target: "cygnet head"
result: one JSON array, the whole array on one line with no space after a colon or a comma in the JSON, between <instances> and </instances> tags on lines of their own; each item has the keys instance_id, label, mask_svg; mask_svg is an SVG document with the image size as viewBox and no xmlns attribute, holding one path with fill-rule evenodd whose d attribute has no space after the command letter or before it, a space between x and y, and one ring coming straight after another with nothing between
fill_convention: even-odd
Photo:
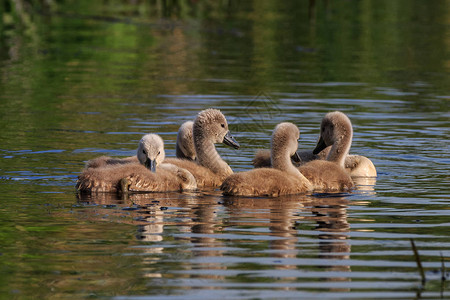
<instances>
[{"instance_id":1,"label":"cygnet head","mask_svg":"<svg viewBox=\"0 0 450 300\"><path fill-rule=\"evenodd\" d=\"M188 121L183 123L180 127L178 131L177 138L177 157L181 158L185 158L191 160L196 160L196 153L193 140L193 127L194 121Z\"/></svg>"},{"instance_id":2,"label":"cygnet head","mask_svg":"<svg viewBox=\"0 0 450 300\"><path fill-rule=\"evenodd\" d=\"M349 147L351 144L352 134L353 134L351 121L344 113L337 111L326 114L321 123L320 137L315 149L314 148L313 154L317 154L321 151L327 147L336 143L345 143L345 139L350 140Z\"/></svg>"},{"instance_id":3,"label":"cygnet head","mask_svg":"<svg viewBox=\"0 0 450 300\"><path fill-rule=\"evenodd\" d=\"M298 141L300 134L298 127L292 123L288 122L284 122L277 125L274 130L272 136L271 141L271 145L272 153L280 153L280 154L288 152L291 157L295 160L298 158L297 152L298 146Z\"/></svg>"},{"instance_id":4,"label":"cygnet head","mask_svg":"<svg viewBox=\"0 0 450 300\"><path fill-rule=\"evenodd\" d=\"M194 140L199 138L211 141L214 143L223 143L236 149L240 147L238 143L234 139L231 135L228 129L228 125L227 121L225 117L219 110L210 108L202 111L198 114L194 122L193 128L194 136Z\"/></svg>"},{"instance_id":5,"label":"cygnet head","mask_svg":"<svg viewBox=\"0 0 450 300\"><path fill-rule=\"evenodd\" d=\"M153 172L155 172L158 164L162 163L165 158L164 143L162 139L159 135L153 134L147 134L142 137L140 141L138 146L137 155L139 162Z\"/></svg>"}]
</instances>

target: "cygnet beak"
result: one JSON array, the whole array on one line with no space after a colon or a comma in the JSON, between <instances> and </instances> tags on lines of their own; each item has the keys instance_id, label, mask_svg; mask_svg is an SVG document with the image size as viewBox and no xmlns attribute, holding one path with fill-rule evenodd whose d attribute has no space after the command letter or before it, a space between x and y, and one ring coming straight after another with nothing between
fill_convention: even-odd
<instances>
[{"instance_id":1,"label":"cygnet beak","mask_svg":"<svg viewBox=\"0 0 450 300\"><path fill-rule=\"evenodd\" d=\"M151 172L155 173L156 171L156 159L151 160L150 158L147 158L144 165L145 165L145 167L149 169Z\"/></svg>"},{"instance_id":2,"label":"cygnet beak","mask_svg":"<svg viewBox=\"0 0 450 300\"><path fill-rule=\"evenodd\" d=\"M327 146L322 136L320 136L319 140L314 150L313 149L313 154L315 154L315 155L319 153L324 149L327 147Z\"/></svg>"},{"instance_id":3,"label":"cygnet beak","mask_svg":"<svg viewBox=\"0 0 450 300\"><path fill-rule=\"evenodd\" d=\"M232 137L230 132L228 131L226 135L224 137L223 142L224 144L232 147L236 149L239 149L240 146L238 142Z\"/></svg>"},{"instance_id":4,"label":"cygnet beak","mask_svg":"<svg viewBox=\"0 0 450 300\"><path fill-rule=\"evenodd\" d=\"M295 152L291 157L292 160L297 163L301 162L301 159L297 152Z\"/></svg>"}]
</instances>

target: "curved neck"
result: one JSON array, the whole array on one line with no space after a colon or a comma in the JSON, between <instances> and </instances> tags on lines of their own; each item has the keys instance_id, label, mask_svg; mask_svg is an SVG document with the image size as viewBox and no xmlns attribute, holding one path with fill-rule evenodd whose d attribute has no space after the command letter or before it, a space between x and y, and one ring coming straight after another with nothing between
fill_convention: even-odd
<instances>
[{"instance_id":1,"label":"curved neck","mask_svg":"<svg viewBox=\"0 0 450 300\"><path fill-rule=\"evenodd\" d=\"M197 156L198 163L202 166L209 169L214 173L224 177L230 176L233 172L229 166L220 156L215 147L214 143L206 138L201 134L196 134L196 131L194 131L194 143Z\"/></svg>"},{"instance_id":2,"label":"curved neck","mask_svg":"<svg viewBox=\"0 0 450 300\"><path fill-rule=\"evenodd\" d=\"M271 154L271 161L273 168L286 172L297 177L300 177L306 179L301 173L292 163L291 158L288 152L286 151L281 152L276 149L272 149Z\"/></svg>"},{"instance_id":3,"label":"curved neck","mask_svg":"<svg viewBox=\"0 0 450 300\"><path fill-rule=\"evenodd\" d=\"M190 160L191 158L186 156L184 152L183 152L181 148L178 140L177 139L176 148L176 157L182 159L188 159Z\"/></svg>"},{"instance_id":4,"label":"curved neck","mask_svg":"<svg viewBox=\"0 0 450 300\"><path fill-rule=\"evenodd\" d=\"M341 138L336 141L332 146L327 157L327 160L330 161L338 163L340 166L344 167L345 165L345 161L346 157L348 154L351 146L352 140L352 132L350 131L351 132L347 132L341 136Z\"/></svg>"}]
</instances>

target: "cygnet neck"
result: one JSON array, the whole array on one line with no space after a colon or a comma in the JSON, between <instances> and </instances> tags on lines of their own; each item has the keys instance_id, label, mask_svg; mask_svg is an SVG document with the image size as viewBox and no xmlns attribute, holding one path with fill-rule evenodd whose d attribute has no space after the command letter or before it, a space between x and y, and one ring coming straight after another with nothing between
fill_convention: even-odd
<instances>
[{"instance_id":1,"label":"cygnet neck","mask_svg":"<svg viewBox=\"0 0 450 300\"><path fill-rule=\"evenodd\" d=\"M296 176L304 177L296 167L292 164L291 157L288 150L282 145L279 145L275 143L272 143L271 156L271 161L273 168L283 171Z\"/></svg>"},{"instance_id":2,"label":"cygnet neck","mask_svg":"<svg viewBox=\"0 0 450 300\"><path fill-rule=\"evenodd\" d=\"M329 161L335 162L341 166L345 168L345 159L349 152L351 146L352 140L352 135L353 135L351 126L343 126L341 125L338 132L335 133L335 141L332 146L326 159Z\"/></svg>"},{"instance_id":3,"label":"cygnet neck","mask_svg":"<svg viewBox=\"0 0 450 300\"><path fill-rule=\"evenodd\" d=\"M201 128L194 126L194 132L193 130L194 140L194 144L197 155L197 159L199 164L204 167L210 170L214 173L224 177L230 176L233 172L229 166L220 156L215 147L214 143L211 139L204 135Z\"/></svg>"},{"instance_id":4,"label":"cygnet neck","mask_svg":"<svg viewBox=\"0 0 450 300\"><path fill-rule=\"evenodd\" d=\"M177 134L176 147L176 157L181 159L194 160L196 159L196 155L194 146L193 141L193 121L187 121L181 125Z\"/></svg>"}]
</instances>

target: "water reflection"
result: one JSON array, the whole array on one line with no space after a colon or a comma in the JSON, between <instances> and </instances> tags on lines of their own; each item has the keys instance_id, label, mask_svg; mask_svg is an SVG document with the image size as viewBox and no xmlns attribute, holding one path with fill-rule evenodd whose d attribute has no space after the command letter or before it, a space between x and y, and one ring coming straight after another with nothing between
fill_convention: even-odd
<instances>
[{"instance_id":1,"label":"water reflection","mask_svg":"<svg viewBox=\"0 0 450 300\"><path fill-rule=\"evenodd\" d=\"M285 196L277 198L247 198L229 197L225 198L224 204L228 209L229 215L227 223L234 228L254 227L255 233L258 233L258 227L262 229L268 228L267 234L275 238L269 240L268 246L268 250L262 250L264 254L273 258L275 262L271 267L282 272L286 270L296 270L300 266L294 263L299 252L298 247L298 233L295 227L296 221L299 219L298 212L304 209L304 205L311 202L311 198L307 196L296 196ZM283 282L295 282L298 278L281 273ZM289 291L295 290L295 287L290 287L286 286L278 289ZM264 277L273 277L265 274Z\"/></svg>"},{"instance_id":2,"label":"water reflection","mask_svg":"<svg viewBox=\"0 0 450 300\"><path fill-rule=\"evenodd\" d=\"M210 299L200 293L202 288L223 288L223 297L272 298L315 298L412 298L420 280L407 238L415 237L429 278L421 298L448 298L449 281L440 281L441 253L448 267L449 252L448 141L448 99L449 1L391 1L387 0L347 1L196 1L186 0L149 2L137 1L99 1L61 1L41 10L29 12L29 24L21 24L12 4L25 2L33 9L43 1L7 1L0 22L0 120L2 148L0 152L0 188L4 199L0 215L3 246L0 257L3 279L0 294L26 298L49 298L56 294L66 298L107 297L118 295L183 295L192 290L191 298ZM98 155L129 155L141 133L161 132L172 150L180 122L193 117L199 110L212 106L223 109L233 119L245 115L244 108L262 92L272 98L279 112L259 126L241 117L247 128L237 136L245 147L237 153L222 149L234 170L248 169L256 147L267 148L270 132L281 120L297 123L303 133L302 150L314 147L320 120L330 109L348 112L354 125L355 136L351 151L372 158L380 173L377 179L356 179L358 188L352 195L301 197L290 199L226 199L215 193L131 195L128 199L106 194L80 198L74 205L74 185L84 161Z\"/></svg>"},{"instance_id":3,"label":"water reflection","mask_svg":"<svg viewBox=\"0 0 450 300\"><path fill-rule=\"evenodd\" d=\"M179 258L184 256L178 256L179 262L184 271L191 272L195 278L195 270L199 269L211 271L209 275L204 275L204 278L216 280L224 280L226 277L216 274L218 270L226 270L227 266L221 263L220 259L216 262L201 262L206 257L211 257L215 259L222 257L225 251L226 247L221 238L220 233L222 229L222 219L217 217L217 211L221 209L218 204L218 196L205 194L201 194L194 196L187 196L182 199L159 199L155 205L156 201L144 194L138 195L131 195L130 200L141 208L145 206L146 221L152 225L138 225L138 237L141 241L160 242L171 233L164 232L164 226L175 226L179 234L176 238L177 242L181 241L191 246L185 250L188 257L192 254L194 261L197 256L201 261L195 264L190 264ZM164 253L164 247L152 247L152 253ZM153 256L151 260L152 264L157 258ZM175 224L174 215L177 215ZM170 213L167 212L170 206ZM150 200L150 210L148 205ZM144 237L141 235L145 232Z\"/></svg>"},{"instance_id":4,"label":"water reflection","mask_svg":"<svg viewBox=\"0 0 450 300\"><path fill-rule=\"evenodd\" d=\"M180 261L185 271L200 268L212 271L206 278L218 280L221 276L215 274L214 270L227 270L227 265L219 258L225 255L235 255L231 249L249 246L237 242L249 234L254 236L253 242L264 243L266 233L273 238L268 239L267 249L257 251L276 259L273 268L279 270L298 270L300 266L295 259L301 257L299 239L302 235L302 230L297 228L300 222L315 223L318 233L315 237L320 259L325 259L331 263L337 260L348 260L351 250L348 240L349 225L346 212L348 201L345 196L328 197L323 195L319 197L307 196L288 196L277 198L248 198L222 197L217 191L212 194L185 195L173 194L132 194L125 200L112 194L100 194L96 196L80 196L79 203L92 205L97 204L102 205L104 209L95 209L96 218L103 219L105 215L114 216L114 220L137 225L137 240L153 244L144 252L153 254L150 262L154 263L155 254L162 254L171 243L166 239L176 231L176 240L193 245L186 250L195 257L201 257L200 263L184 261ZM321 264L317 267L336 273L349 272L351 267L341 263L326 265ZM108 209L116 205L123 208L117 214L123 214L125 218L119 218ZM341 281L350 279L326 275L325 280ZM213 257L213 261L201 262L206 257ZM285 280L293 281L297 278L287 276Z\"/></svg>"},{"instance_id":5,"label":"water reflection","mask_svg":"<svg viewBox=\"0 0 450 300\"><path fill-rule=\"evenodd\" d=\"M295 228L295 222L298 218L298 211L303 210L305 203L311 202L311 197L294 195L296 196L285 196L277 198L247 198L229 197L225 198L224 204L228 209L229 216L227 220L228 225L234 227L263 227L268 229L268 234L277 238L269 240L269 245L270 253L279 258L292 258L296 257L297 253L296 247L297 243L297 231ZM283 265L279 267L289 269L296 266Z\"/></svg>"},{"instance_id":6,"label":"water reflection","mask_svg":"<svg viewBox=\"0 0 450 300\"><path fill-rule=\"evenodd\" d=\"M141 246L134 249L142 255L142 276L153 285L163 284L177 287L182 290L196 288L220 290L223 282L247 282L249 287L261 288L260 284L294 294L300 287L314 288L316 282L320 282L322 291L345 293L352 292L352 286L360 286L362 282L357 280L352 283L352 278L360 271L352 272L352 266L358 259L351 260L352 251L349 231L348 210L350 205L368 205L367 201L350 201L352 194L324 194L287 196L278 198L255 198L223 197L218 190L204 193L176 193L132 194L126 199L110 194L101 194L79 199L79 203L86 205L85 213L90 219L105 220L136 225L136 240Z\"/></svg>"},{"instance_id":7,"label":"water reflection","mask_svg":"<svg viewBox=\"0 0 450 300\"><path fill-rule=\"evenodd\" d=\"M149 224L144 225L138 225L138 232L136 238L141 241L148 242L159 242L163 240L163 236L162 236L164 229L163 225L164 219L164 211L158 206L144 206L140 213L138 220Z\"/></svg>"},{"instance_id":8,"label":"water reflection","mask_svg":"<svg viewBox=\"0 0 450 300\"><path fill-rule=\"evenodd\" d=\"M377 179L376 177L352 177L352 179L355 185L355 190L359 192L358 193L366 195L374 195L376 194L375 189L375 187Z\"/></svg>"},{"instance_id":9,"label":"water reflection","mask_svg":"<svg viewBox=\"0 0 450 300\"><path fill-rule=\"evenodd\" d=\"M351 249L348 240L349 236L345 234L349 231L346 212L348 201L345 197L326 197L290 196L277 199L228 199L224 205L230 209L230 219L234 226L247 226L253 223L244 220L261 220L268 219L268 224L264 224L269 230L272 236L280 237L280 239L271 240L269 244L273 257L294 259L302 255L298 251L302 246L299 241L303 231L297 229L297 224L307 221L316 223L315 231L319 231L316 244L319 252L318 257L330 262L349 259ZM340 262L335 265L327 265L321 264L316 267L324 269L325 281L350 281L348 277L335 277L336 272L349 272L351 267ZM287 259L283 262L294 262L290 264L278 264L273 267L277 269L291 269L295 270L302 267L293 260ZM286 280L295 280L296 278L285 277Z\"/></svg>"},{"instance_id":10,"label":"water reflection","mask_svg":"<svg viewBox=\"0 0 450 300\"><path fill-rule=\"evenodd\" d=\"M349 260L351 251L351 247L348 240L349 236L345 233L349 232L350 226L347 220L347 206L350 202L344 197L329 197L317 199L314 203L314 205L311 209L313 215L312 219L317 222L316 230L321 232L318 236L319 242L319 258L332 262L338 260ZM346 274L343 272L351 272L350 266L339 262L338 264L322 265L321 267L329 274L337 273ZM328 281L351 281L350 277L344 277L328 276L323 280ZM350 291L350 288L339 288L337 289L331 289L331 291Z\"/></svg>"}]
</instances>

